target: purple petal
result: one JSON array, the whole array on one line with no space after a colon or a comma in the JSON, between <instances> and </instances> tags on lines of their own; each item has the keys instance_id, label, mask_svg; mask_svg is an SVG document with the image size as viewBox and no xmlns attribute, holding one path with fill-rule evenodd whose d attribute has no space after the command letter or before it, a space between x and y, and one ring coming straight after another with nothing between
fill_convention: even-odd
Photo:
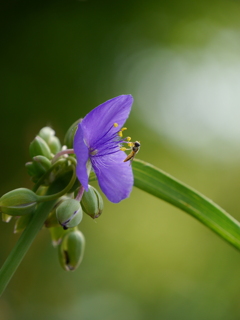
<instances>
[{"instance_id":1,"label":"purple petal","mask_svg":"<svg viewBox=\"0 0 240 320\"><path fill-rule=\"evenodd\" d=\"M125 122L129 115L133 101L133 97L130 95L121 95L105 102L94 109L84 117L81 124L84 132L84 137L86 142L90 147L94 148L98 140L100 140L107 135L111 136L118 132ZM114 123L118 123L119 126L117 128L113 127Z\"/></svg>"},{"instance_id":2,"label":"purple petal","mask_svg":"<svg viewBox=\"0 0 240 320\"><path fill-rule=\"evenodd\" d=\"M74 141L73 143L74 149L77 159L76 173L78 178L80 182L83 186L86 191L88 191L88 178L87 169L86 165L89 158L89 154L88 149L84 141L83 131L80 123L74 137Z\"/></svg>"},{"instance_id":3,"label":"purple petal","mask_svg":"<svg viewBox=\"0 0 240 320\"><path fill-rule=\"evenodd\" d=\"M126 157L126 155L123 151L119 151L110 155L101 157L92 157L92 164L95 172L97 176L100 187L110 202L117 203L126 198L130 195L133 185L133 175L131 165L129 162L123 162Z\"/></svg>"}]
</instances>

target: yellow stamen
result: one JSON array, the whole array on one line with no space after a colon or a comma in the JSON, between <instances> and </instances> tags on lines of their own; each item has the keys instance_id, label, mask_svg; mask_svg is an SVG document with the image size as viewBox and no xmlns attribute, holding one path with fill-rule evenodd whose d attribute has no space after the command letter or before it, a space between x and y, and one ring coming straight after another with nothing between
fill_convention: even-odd
<instances>
[{"instance_id":1,"label":"yellow stamen","mask_svg":"<svg viewBox=\"0 0 240 320\"><path fill-rule=\"evenodd\" d=\"M118 123L114 123L113 125L115 128L119 126Z\"/></svg>"},{"instance_id":2,"label":"yellow stamen","mask_svg":"<svg viewBox=\"0 0 240 320\"><path fill-rule=\"evenodd\" d=\"M126 129L128 128L124 127L120 130L123 131L128 130Z\"/></svg>"},{"instance_id":3,"label":"yellow stamen","mask_svg":"<svg viewBox=\"0 0 240 320\"><path fill-rule=\"evenodd\" d=\"M130 147L134 146L133 145L133 142L129 142L127 145Z\"/></svg>"},{"instance_id":4,"label":"yellow stamen","mask_svg":"<svg viewBox=\"0 0 240 320\"><path fill-rule=\"evenodd\" d=\"M119 137L122 137L123 136L122 131L119 131L118 133Z\"/></svg>"},{"instance_id":5,"label":"yellow stamen","mask_svg":"<svg viewBox=\"0 0 240 320\"><path fill-rule=\"evenodd\" d=\"M127 137L126 139L127 141L131 141L131 137Z\"/></svg>"},{"instance_id":6,"label":"yellow stamen","mask_svg":"<svg viewBox=\"0 0 240 320\"><path fill-rule=\"evenodd\" d=\"M121 147L120 149L121 151L125 151L128 150L124 147Z\"/></svg>"}]
</instances>

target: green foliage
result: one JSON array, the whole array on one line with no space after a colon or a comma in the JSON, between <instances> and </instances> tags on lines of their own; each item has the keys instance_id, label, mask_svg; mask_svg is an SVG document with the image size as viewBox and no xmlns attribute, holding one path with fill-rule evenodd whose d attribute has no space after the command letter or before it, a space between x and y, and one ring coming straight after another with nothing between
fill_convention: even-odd
<instances>
[{"instance_id":1,"label":"green foliage","mask_svg":"<svg viewBox=\"0 0 240 320\"><path fill-rule=\"evenodd\" d=\"M207 198L191 188L185 185L161 170L147 163L140 160L136 160L133 162L134 176L135 180L134 181L135 186L157 197L166 201L183 210L193 216L234 246L240 250L240 223L232 217L220 207Z\"/></svg>"}]
</instances>

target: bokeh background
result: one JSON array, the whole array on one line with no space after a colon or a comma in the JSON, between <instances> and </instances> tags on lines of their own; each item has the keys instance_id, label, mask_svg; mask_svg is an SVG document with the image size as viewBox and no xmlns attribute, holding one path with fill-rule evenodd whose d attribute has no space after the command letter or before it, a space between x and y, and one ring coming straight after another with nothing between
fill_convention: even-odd
<instances>
[{"instance_id":1,"label":"bokeh background","mask_svg":"<svg viewBox=\"0 0 240 320\"><path fill-rule=\"evenodd\" d=\"M240 216L240 14L240 2L231 0L195 1L185 0L161 1L153 0L143 1L131 0L125 1L91 0L85 1L59 0L38 1L1 1L0 8L1 42L0 59L1 81L1 124L0 128L1 164L0 194L19 187L32 187L23 165L29 160L28 145L42 126L51 125L61 139L70 125L100 103L123 93L131 93L136 99L127 125L133 140L141 140L142 147L138 157L153 164L206 195L239 220ZM10 283L0 302L0 316L2 320L29 319L138 320L156 319L173 320L240 320L239 296L240 292L240 253L187 214L135 188L130 198L117 205L106 202L104 213L95 223L86 215L80 226L87 240L84 260L78 270L72 273L63 272L58 262L57 250L52 247L48 230L42 230ZM0 222L0 262L3 263L19 236L12 234L13 224Z\"/></svg>"}]
</instances>

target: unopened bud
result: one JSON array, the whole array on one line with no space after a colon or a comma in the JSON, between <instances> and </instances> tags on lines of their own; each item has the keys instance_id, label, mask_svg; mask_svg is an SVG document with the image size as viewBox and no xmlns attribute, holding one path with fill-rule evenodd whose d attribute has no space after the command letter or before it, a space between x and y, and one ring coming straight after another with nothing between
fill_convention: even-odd
<instances>
[{"instance_id":1,"label":"unopened bud","mask_svg":"<svg viewBox=\"0 0 240 320\"><path fill-rule=\"evenodd\" d=\"M48 142L49 147L51 151L53 154L57 154L60 150L61 152L61 144L59 139L55 136L53 136Z\"/></svg>"},{"instance_id":2,"label":"unopened bud","mask_svg":"<svg viewBox=\"0 0 240 320\"><path fill-rule=\"evenodd\" d=\"M26 170L27 168L27 173L32 177L36 175L36 169L33 163L34 162L28 162L25 164Z\"/></svg>"},{"instance_id":3,"label":"unopened bud","mask_svg":"<svg viewBox=\"0 0 240 320\"><path fill-rule=\"evenodd\" d=\"M87 214L94 219L98 218L101 214L103 210L103 200L99 192L93 187L89 185L88 188L88 192L85 191L82 198L81 203L83 211Z\"/></svg>"},{"instance_id":4,"label":"unopened bud","mask_svg":"<svg viewBox=\"0 0 240 320\"><path fill-rule=\"evenodd\" d=\"M49 147L51 152L54 154L58 153L61 149L61 144L59 139L55 136L55 132L52 128L48 127L45 127L40 130L39 135L45 141Z\"/></svg>"},{"instance_id":5,"label":"unopened bud","mask_svg":"<svg viewBox=\"0 0 240 320\"><path fill-rule=\"evenodd\" d=\"M57 207L56 212L57 219L61 226L65 229L75 227L81 222L83 214L82 213L82 209L80 204L78 200L73 199L69 199L64 201Z\"/></svg>"},{"instance_id":6,"label":"unopened bud","mask_svg":"<svg viewBox=\"0 0 240 320\"><path fill-rule=\"evenodd\" d=\"M51 162L48 158L44 156L39 155L34 157L33 158L33 163L36 169L37 174L42 174L49 170L51 166Z\"/></svg>"},{"instance_id":7,"label":"unopened bud","mask_svg":"<svg viewBox=\"0 0 240 320\"><path fill-rule=\"evenodd\" d=\"M37 204L37 202L38 196L32 191L28 189L24 188L20 188L11 191L3 195L0 199L0 212L5 213L9 215L17 216L24 215L30 213L34 211Z\"/></svg>"},{"instance_id":8,"label":"unopened bud","mask_svg":"<svg viewBox=\"0 0 240 320\"><path fill-rule=\"evenodd\" d=\"M39 155L45 156L46 158L51 159L52 157L50 149L46 142L39 136L36 136L34 140L30 143L29 151L32 158Z\"/></svg>"},{"instance_id":9,"label":"unopened bud","mask_svg":"<svg viewBox=\"0 0 240 320\"><path fill-rule=\"evenodd\" d=\"M51 137L55 135L55 131L50 127L46 126L47 127L43 127L39 132L38 135L47 142L48 142Z\"/></svg>"},{"instance_id":10,"label":"unopened bud","mask_svg":"<svg viewBox=\"0 0 240 320\"><path fill-rule=\"evenodd\" d=\"M61 196L63 197L59 198L57 202L48 216L44 223L45 227L48 228L58 227L62 229L63 228L59 226L59 222L57 218L56 211L57 207L64 201L68 200L70 198L66 196Z\"/></svg>"},{"instance_id":11,"label":"unopened bud","mask_svg":"<svg viewBox=\"0 0 240 320\"><path fill-rule=\"evenodd\" d=\"M78 230L73 230L75 231L70 231L65 234L60 245L59 246L59 259L60 263L64 270L69 271L73 271L77 269L81 262L82 261L85 247L85 239L82 233Z\"/></svg>"},{"instance_id":12,"label":"unopened bud","mask_svg":"<svg viewBox=\"0 0 240 320\"><path fill-rule=\"evenodd\" d=\"M81 119L78 120L71 125L66 134L64 139L64 143L67 147L68 148L72 148L73 146L73 141L76 131L78 127L78 124L83 120Z\"/></svg>"}]
</instances>

